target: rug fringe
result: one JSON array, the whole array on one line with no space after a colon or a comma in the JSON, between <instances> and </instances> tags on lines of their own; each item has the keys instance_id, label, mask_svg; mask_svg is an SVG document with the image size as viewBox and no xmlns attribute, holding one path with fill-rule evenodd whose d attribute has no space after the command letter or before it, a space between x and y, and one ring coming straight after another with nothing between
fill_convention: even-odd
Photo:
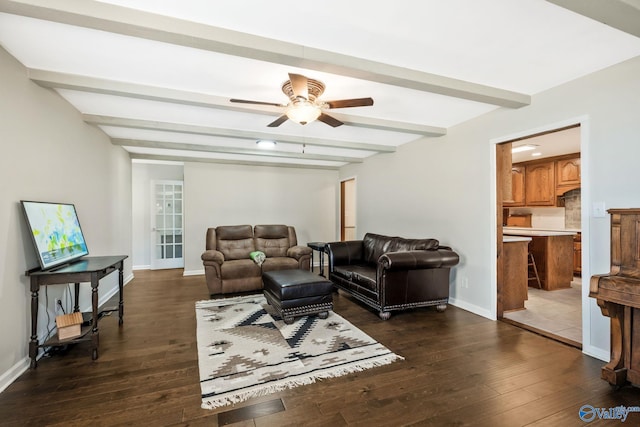
<instances>
[{"instance_id":1,"label":"rug fringe","mask_svg":"<svg viewBox=\"0 0 640 427\"><path fill-rule=\"evenodd\" d=\"M326 379L335 378L353 373L367 370L373 368L387 365L399 360L405 359L401 356L391 353L387 355L381 356L365 361L359 361L337 368L333 367L324 372L318 372L297 378L283 381L269 386L260 386L253 390L249 390L231 395L221 396L217 398L203 398L202 409L212 409L242 402L252 398L258 397L304 385L312 384L319 380Z\"/></svg>"}]
</instances>

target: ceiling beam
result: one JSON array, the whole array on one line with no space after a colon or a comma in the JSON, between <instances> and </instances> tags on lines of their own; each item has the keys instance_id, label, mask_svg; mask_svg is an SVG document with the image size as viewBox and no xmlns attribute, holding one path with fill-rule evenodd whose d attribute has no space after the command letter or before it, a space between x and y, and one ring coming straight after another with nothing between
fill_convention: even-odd
<instances>
[{"instance_id":1,"label":"ceiling beam","mask_svg":"<svg viewBox=\"0 0 640 427\"><path fill-rule=\"evenodd\" d=\"M229 98L194 92L123 82L46 70L34 69L28 69L28 74L31 80L43 87L58 89L65 89L126 97L195 106L266 115L276 117L281 115L282 111L276 107L256 106L245 104L234 104L230 102ZM422 136L437 137L446 134L446 128L380 119L376 119L337 113L332 112L332 116L350 126L396 132L417 134Z\"/></svg>"},{"instance_id":2,"label":"ceiling beam","mask_svg":"<svg viewBox=\"0 0 640 427\"><path fill-rule=\"evenodd\" d=\"M160 161L183 162L192 162L209 163L228 164L254 166L280 167L293 168L313 169L334 170L339 170L340 166L313 165L278 162L268 162L221 159L195 157L185 156L169 156L145 154L141 154L129 153L131 159Z\"/></svg>"},{"instance_id":3,"label":"ceiling beam","mask_svg":"<svg viewBox=\"0 0 640 427\"><path fill-rule=\"evenodd\" d=\"M511 108L519 108L530 104L531 99L529 95L461 80L327 51L230 30L94 1L44 0L0 0L0 11L45 20L151 40L291 66L326 72L380 83Z\"/></svg>"},{"instance_id":4,"label":"ceiling beam","mask_svg":"<svg viewBox=\"0 0 640 427\"><path fill-rule=\"evenodd\" d=\"M547 0L549 2L602 23L640 38L640 2L637 0Z\"/></svg>"},{"instance_id":5,"label":"ceiling beam","mask_svg":"<svg viewBox=\"0 0 640 427\"><path fill-rule=\"evenodd\" d=\"M270 157L289 158L311 160L332 161L344 163L362 163L364 159L355 157L339 156L308 153L271 150L247 149L247 148L215 146L198 144L180 143L161 141L156 141L129 139L112 138L112 144L120 146L137 147L160 149L181 150L199 152L205 152L226 153L248 155L256 155Z\"/></svg>"},{"instance_id":6,"label":"ceiling beam","mask_svg":"<svg viewBox=\"0 0 640 427\"><path fill-rule=\"evenodd\" d=\"M193 134L214 136L252 140L267 139L285 143L301 144L368 151L383 153L396 152L396 147L387 145L363 143L351 141L325 139L312 137L296 136L263 132L257 132L234 129L228 129L186 124L152 121L109 116L83 114L83 120L87 123L99 125L130 128Z\"/></svg>"}]
</instances>

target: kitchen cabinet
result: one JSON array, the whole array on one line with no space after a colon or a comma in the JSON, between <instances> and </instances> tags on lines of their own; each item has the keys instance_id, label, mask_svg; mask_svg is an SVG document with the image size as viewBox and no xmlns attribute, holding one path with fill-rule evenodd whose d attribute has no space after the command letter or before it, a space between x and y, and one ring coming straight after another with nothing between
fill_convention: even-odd
<instances>
[{"instance_id":1,"label":"kitchen cabinet","mask_svg":"<svg viewBox=\"0 0 640 427\"><path fill-rule=\"evenodd\" d=\"M503 232L505 236L518 236L531 237L532 240L529 246L529 251L533 254L541 284L542 289L550 291L565 288L569 288L573 279L573 237L575 233L560 231L555 231L512 229L505 228Z\"/></svg>"},{"instance_id":2,"label":"kitchen cabinet","mask_svg":"<svg viewBox=\"0 0 640 427\"><path fill-rule=\"evenodd\" d=\"M577 233L573 239L573 274L577 276L581 276L581 257L582 253L581 248L581 233Z\"/></svg>"},{"instance_id":3,"label":"kitchen cabinet","mask_svg":"<svg viewBox=\"0 0 640 427\"><path fill-rule=\"evenodd\" d=\"M556 161L555 168L556 166L556 194L561 195L573 189L580 188L581 174L580 157L565 159Z\"/></svg>"},{"instance_id":4,"label":"kitchen cabinet","mask_svg":"<svg viewBox=\"0 0 640 427\"><path fill-rule=\"evenodd\" d=\"M559 235L555 236L533 236L530 249L534 257L541 283L542 288L547 291L565 288L569 288L573 279L573 239L571 235Z\"/></svg>"},{"instance_id":5,"label":"kitchen cabinet","mask_svg":"<svg viewBox=\"0 0 640 427\"><path fill-rule=\"evenodd\" d=\"M525 166L525 206L556 206L556 190L555 179L556 173L555 166L555 162L551 162L539 163Z\"/></svg>"},{"instance_id":6,"label":"kitchen cabinet","mask_svg":"<svg viewBox=\"0 0 640 427\"><path fill-rule=\"evenodd\" d=\"M503 206L508 207L518 207L525 206L525 166L521 164L514 164L511 168L511 199L503 201Z\"/></svg>"},{"instance_id":7,"label":"kitchen cabinet","mask_svg":"<svg viewBox=\"0 0 640 427\"><path fill-rule=\"evenodd\" d=\"M504 285L501 293L503 308L504 311L521 310L525 308L525 301L528 297L528 284L527 271L528 245L531 238L508 236L504 236L503 245L503 255L504 259L503 266L503 279Z\"/></svg>"},{"instance_id":8,"label":"kitchen cabinet","mask_svg":"<svg viewBox=\"0 0 640 427\"><path fill-rule=\"evenodd\" d=\"M510 184L506 181L504 185L510 185L511 197L503 201L503 207L544 206L564 206L564 200L561 196L570 190L579 189L581 184L581 169L579 152L569 155L559 156L547 159L513 164L511 168Z\"/></svg>"},{"instance_id":9,"label":"kitchen cabinet","mask_svg":"<svg viewBox=\"0 0 640 427\"><path fill-rule=\"evenodd\" d=\"M532 214L513 214L506 217L506 226L517 227L532 227Z\"/></svg>"}]
</instances>

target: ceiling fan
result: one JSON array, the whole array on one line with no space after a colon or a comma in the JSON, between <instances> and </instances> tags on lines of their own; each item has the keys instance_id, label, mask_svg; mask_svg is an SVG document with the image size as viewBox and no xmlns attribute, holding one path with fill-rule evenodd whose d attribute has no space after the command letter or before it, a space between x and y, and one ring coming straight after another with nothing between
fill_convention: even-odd
<instances>
[{"instance_id":1,"label":"ceiling fan","mask_svg":"<svg viewBox=\"0 0 640 427\"><path fill-rule=\"evenodd\" d=\"M284 104L237 99L230 99L230 102L260 105L267 105L287 108L285 113L267 126L270 127L278 127L288 119L304 125L315 120L323 122L333 127L337 127L345 123L323 112L322 110L338 108L369 106L373 105L373 98L361 98L330 101L323 101L318 99L325 90L325 85L320 81L297 74L289 73L289 80L285 81L282 86L282 91L289 97L290 101L288 104Z\"/></svg>"}]
</instances>

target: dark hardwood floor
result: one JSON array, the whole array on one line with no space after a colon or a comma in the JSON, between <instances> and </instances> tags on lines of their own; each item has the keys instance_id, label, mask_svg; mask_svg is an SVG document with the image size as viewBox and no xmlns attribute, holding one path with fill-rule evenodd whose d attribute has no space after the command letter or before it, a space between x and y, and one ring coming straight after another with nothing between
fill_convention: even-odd
<instances>
[{"instance_id":1,"label":"dark hardwood floor","mask_svg":"<svg viewBox=\"0 0 640 427\"><path fill-rule=\"evenodd\" d=\"M585 356L578 350L505 323L492 321L451 306L442 314L431 308L395 314L387 322L343 294L335 294L335 311L404 358L401 362L265 396L214 411L201 409L195 328L195 301L209 298L203 276L182 277L182 269L156 272L136 271L134 280L125 287L125 323L120 329L115 315L101 319L99 360L91 361L88 342L70 347L66 353L41 359L37 369L27 371L0 395L0 425L62 425L67 426L132 425L335 426L346 425L391 426L413 425L418 426L581 426L586 424L577 414L582 405L604 408L639 405L640 390L628 386L616 391L600 378L601 361ZM629 413L626 425L640 425L640 413ZM621 425L620 420L605 421L597 419L588 425Z\"/></svg>"}]
</instances>

